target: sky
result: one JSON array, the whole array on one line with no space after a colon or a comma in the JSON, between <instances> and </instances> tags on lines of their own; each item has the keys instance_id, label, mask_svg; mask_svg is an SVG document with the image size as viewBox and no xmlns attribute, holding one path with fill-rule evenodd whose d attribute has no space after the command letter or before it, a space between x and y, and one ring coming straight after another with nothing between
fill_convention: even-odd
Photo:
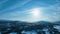
<instances>
[{"instance_id":1,"label":"sky","mask_svg":"<svg viewBox=\"0 0 60 34\"><path fill-rule=\"evenodd\" d=\"M60 21L60 0L0 0L0 20L12 20L25 21L29 22L42 21Z\"/></svg>"}]
</instances>

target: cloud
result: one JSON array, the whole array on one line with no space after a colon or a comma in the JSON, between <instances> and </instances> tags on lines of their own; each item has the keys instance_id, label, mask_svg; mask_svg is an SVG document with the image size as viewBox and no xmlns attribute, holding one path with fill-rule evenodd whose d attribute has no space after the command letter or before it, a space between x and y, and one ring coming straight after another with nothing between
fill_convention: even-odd
<instances>
[{"instance_id":1,"label":"cloud","mask_svg":"<svg viewBox=\"0 0 60 34\"><path fill-rule=\"evenodd\" d=\"M2 10L2 12L11 11L9 10L14 10L25 5L27 3L31 1L32 0L28 0L24 1L25 0L21 1L18 2L14 5Z\"/></svg>"},{"instance_id":2,"label":"cloud","mask_svg":"<svg viewBox=\"0 0 60 34\"><path fill-rule=\"evenodd\" d=\"M9 0L4 0L0 2L0 5L8 1Z\"/></svg>"}]
</instances>

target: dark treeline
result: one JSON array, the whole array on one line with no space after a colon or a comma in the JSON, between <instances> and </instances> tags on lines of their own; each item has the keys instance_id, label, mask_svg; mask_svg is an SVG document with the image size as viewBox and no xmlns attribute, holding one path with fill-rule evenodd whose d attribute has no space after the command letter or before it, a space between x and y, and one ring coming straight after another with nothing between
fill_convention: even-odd
<instances>
[{"instance_id":1,"label":"dark treeline","mask_svg":"<svg viewBox=\"0 0 60 34\"><path fill-rule=\"evenodd\" d=\"M28 23L28 22L22 22L22 21L0 21L0 32L1 32L1 34L10 34L11 32L17 32L17 34L26 34L26 33L22 33L23 31L31 31L33 30L38 33L37 34L48 34L46 33L48 30L49 34L60 34L60 31L58 29L54 28L55 26L60 26L60 22L55 22L56 23L46 22L46 21L40 21L36 23ZM44 30L44 29L46 29ZM47 30L45 31L45 30Z\"/></svg>"}]
</instances>

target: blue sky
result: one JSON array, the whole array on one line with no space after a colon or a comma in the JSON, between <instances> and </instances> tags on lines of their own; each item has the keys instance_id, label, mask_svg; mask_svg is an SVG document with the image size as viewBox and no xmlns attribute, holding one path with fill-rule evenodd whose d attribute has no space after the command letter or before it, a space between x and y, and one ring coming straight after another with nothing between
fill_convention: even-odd
<instances>
[{"instance_id":1,"label":"blue sky","mask_svg":"<svg viewBox=\"0 0 60 34\"><path fill-rule=\"evenodd\" d=\"M41 21L44 20L44 21L60 21L60 0L0 0L0 21L1 19L4 19L4 20L19 20L19 21L28 21L28 22ZM37 17L33 16L33 14L30 13L33 9L35 9L35 8L39 8L39 16L37 16ZM35 17L35 18L34 17Z\"/></svg>"}]
</instances>

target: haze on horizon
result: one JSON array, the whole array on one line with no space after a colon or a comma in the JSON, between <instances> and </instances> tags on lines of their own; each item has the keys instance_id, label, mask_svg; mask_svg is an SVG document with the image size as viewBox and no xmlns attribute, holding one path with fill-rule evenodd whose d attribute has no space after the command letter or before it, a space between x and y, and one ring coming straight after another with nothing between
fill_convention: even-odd
<instances>
[{"instance_id":1,"label":"haze on horizon","mask_svg":"<svg viewBox=\"0 0 60 34\"><path fill-rule=\"evenodd\" d=\"M60 0L0 0L0 20L12 20L25 21L29 22L42 21L60 21Z\"/></svg>"}]
</instances>

